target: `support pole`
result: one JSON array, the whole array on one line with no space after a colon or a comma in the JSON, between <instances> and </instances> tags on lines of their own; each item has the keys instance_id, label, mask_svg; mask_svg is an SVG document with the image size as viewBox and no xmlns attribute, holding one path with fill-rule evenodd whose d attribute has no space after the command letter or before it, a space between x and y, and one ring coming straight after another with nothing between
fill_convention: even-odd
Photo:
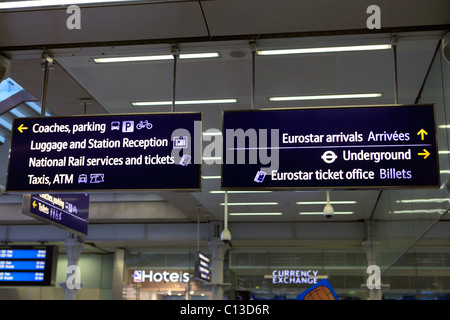
<instances>
[{"instance_id":1,"label":"support pole","mask_svg":"<svg viewBox=\"0 0 450 320\"><path fill-rule=\"evenodd\" d=\"M65 300L76 300L76 290L81 289L82 285L79 281L81 277L81 272L78 267L78 261L81 253L84 247L83 243L79 241L78 237L77 237L72 234L66 239L65 243L65 247L67 255L68 264L67 271L67 277L65 283L58 283L65 291Z\"/></svg>"},{"instance_id":2,"label":"support pole","mask_svg":"<svg viewBox=\"0 0 450 320\"><path fill-rule=\"evenodd\" d=\"M123 285L124 281L125 259L125 249L121 248L117 248L114 252L113 272L112 287L112 300L121 300L122 298Z\"/></svg>"},{"instance_id":3,"label":"support pole","mask_svg":"<svg viewBox=\"0 0 450 320\"><path fill-rule=\"evenodd\" d=\"M176 96L176 85L177 67L179 52L179 50L176 44L173 44L171 48L171 52L173 56L174 60L173 69L173 74L172 93L172 99L171 112L174 112L175 108Z\"/></svg>"},{"instance_id":4,"label":"support pole","mask_svg":"<svg viewBox=\"0 0 450 320\"><path fill-rule=\"evenodd\" d=\"M398 40L396 35L394 35L392 39L393 56L394 64L394 92L395 104L397 104L399 103L398 84L398 75L397 56L397 48Z\"/></svg>"},{"instance_id":5,"label":"support pole","mask_svg":"<svg viewBox=\"0 0 450 320\"><path fill-rule=\"evenodd\" d=\"M212 270L211 278L211 282L209 285L211 286L212 300L224 300L224 291L231 285L228 283L223 283L223 277L224 259L226 251L229 245L224 243L217 237L210 240L208 244L212 256L211 259L211 272Z\"/></svg>"},{"instance_id":6,"label":"support pole","mask_svg":"<svg viewBox=\"0 0 450 320\"><path fill-rule=\"evenodd\" d=\"M86 115L87 113L87 107L90 103L91 104L92 99L90 98L81 98L80 101L80 103L83 107L83 115Z\"/></svg>"},{"instance_id":7,"label":"support pole","mask_svg":"<svg viewBox=\"0 0 450 320\"><path fill-rule=\"evenodd\" d=\"M256 52L257 50L255 41L250 41L250 49L252 56L252 76L251 83L252 81L251 98L251 108L253 111L255 107L256 87L255 81L256 67Z\"/></svg>"},{"instance_id":8,"label":"support pole","mask_svg":"<svg viewBox=\"0 0 450 320\"><path fill-rule=\"evenodd\" d=\"M41 56L42 61L43 59L44 73L43 86L42 90L41 101L41 117L45 117L46 113L46 102L47 94L48 80L49 70L53 63L53 59L47 52L43 52Z\"/></svg>"}]
</instances>

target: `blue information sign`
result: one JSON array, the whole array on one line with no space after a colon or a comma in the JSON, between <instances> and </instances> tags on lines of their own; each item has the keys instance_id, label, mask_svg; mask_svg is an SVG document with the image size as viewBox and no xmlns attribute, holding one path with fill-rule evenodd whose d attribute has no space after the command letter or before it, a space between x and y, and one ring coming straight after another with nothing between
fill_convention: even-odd
<instances>
[{"instance_id":1,"label":"blue information sign","mask_svg":"<svg viewBox=\"0 0 450 320\"><path fill-rule=\"evenodd\" d=\"M50 192L132 190L199 190L201 186L200 168L201 164L201 113L169 113L87 116L31 118L14 119L6 190L12 192Z\"/></svg>"},{"instance_id":2,"label":"blue information sign","mask_svg":"<svg viewBox=\"0 0 450 320\"><path fill-rule=\"evenodd\" d=\"M58 252L57 247L51 246L0 246L0 286L49 286L54 285L55 280L57 255Z\"/></svg>"},{"instance_id":3,"label":"blue information sign","mask_svg":"<svg viewBox=\"0 0 450 320\"><path fill-rule=\"evenodd\" d=\"M211 281L210 268L210 258L203 253L199 251L196 252L195 261L195 278L202 281L206 282L210 282Z\"/></svg>"},{"instance_id":4,"label":"blue information sign","mask_svg":"<svg viewBox=\"0 0 450 320\"><path fill-rule=\"evenodd\" d=\"M24 195L22 203L22 213L53 224L77 234L84 236L88 234L89 197L89 194L79 193L81 194L50 194L42 193L40 194Z\"/></svg>"},{"instance_id":5,"label":"blue information sign","mask_svg":"<svg viewBox=\"0 0 450 320\"><path fill-rule=\"evenodd\" d=\"M305 109L279 109L248 111L225 111L223 115L223 149L222 186L223 190L267 188L271 189L296 188L300 189L333 188L381 188L404 187L440 187L440 182L434 109L434 105L394 105L389 106L338 107Z\"/></svg>"}]
</instances>

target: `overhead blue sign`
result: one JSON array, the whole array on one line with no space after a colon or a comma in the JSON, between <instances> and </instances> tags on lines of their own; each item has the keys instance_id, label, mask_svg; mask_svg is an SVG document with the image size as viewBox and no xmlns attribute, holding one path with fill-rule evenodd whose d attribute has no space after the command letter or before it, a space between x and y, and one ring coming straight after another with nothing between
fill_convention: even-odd
<instances>
[{"instance_id":1,"label":"overhead blue sign","mask_svg":"<svg viewBox=\"0 0 450 320\"><path fill-rule=\"evenodd\" d=\"M201 186L200 166L201 162L201 113L158 113L148 114L31 118L14 119L6 190L12 192L55 192L115 190L199 190Z\"/></svg>"},{"instance_id":2,"label":"overhead blue sign","mask_svg":"<svg viewBox=\"0 0 450 320\"><path fill-rule=\"evenodd\" d=\"M210 258L203 253L199 251L196 252L195 261L195 278L202 281L206 282L210 282L211 281L210 268Z\"/></svg>"},{"instance_id":3,"label":"overhead blue sign","mask_svg":"<svg viewBox=\"0 0 450 320\"><path fill-rule=\"evenodd\" d=\"M50 194L43 193L39 194L23 195L22 213L45 221L77 234L86 236L88 232L89 198L89 194L79 193L81 194Z\"/></svg>"},{"instance_id":4,"label":"overhead blue sign","mask_svg":"<svg viewBox=\"0 0 450 320\"><path fill-rule=\"evenodd\" d=\"M440 183L434 105L396 105L392 106L341 107L302 109L279 109L248 111L225 111L223 115L223 144L222 189L227 190L237 189L330 188L381 188L404 187L439 187Z\"/></svg>"}]
</instances>

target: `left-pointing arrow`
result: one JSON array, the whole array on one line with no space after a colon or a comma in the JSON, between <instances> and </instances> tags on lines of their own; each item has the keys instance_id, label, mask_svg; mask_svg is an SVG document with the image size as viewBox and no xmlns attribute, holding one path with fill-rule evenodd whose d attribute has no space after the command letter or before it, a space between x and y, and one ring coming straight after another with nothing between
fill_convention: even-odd
<instances>
[{"instance_id":1,"label":"left-pointing arrow","mask_svg":"<svg viewBox=\"0 0 450 320\"><path fill-rule=\"evenodd\" d=\"M18 131L19 129L20 133L23 133L23 131L28 129L28 127L24 127L24 126L22 123L18 128Z\"/></svg>"},{"instance_id":2,"label":"left-pointing arrow","mask_svg":"<svg viewBox=\"0 0 450 320\"><path fill-rule=\"evenodd\" d=\"M37 206L36 201L33 201L33 208L35 208Z\"/></svg>"}]
</instances>

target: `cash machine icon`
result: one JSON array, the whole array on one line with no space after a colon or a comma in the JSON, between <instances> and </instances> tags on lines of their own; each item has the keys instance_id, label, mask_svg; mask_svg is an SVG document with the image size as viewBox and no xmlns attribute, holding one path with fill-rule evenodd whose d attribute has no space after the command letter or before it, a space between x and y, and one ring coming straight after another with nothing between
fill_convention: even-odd
<instances>
[{"instance_id":1,"label":"cash machine icon","mask_svg":"<svg viewBox=\"0 0 450 320\"><path fill-rule=\"evenodd\" d=\"M90 174L90 183L99 183L104 182L104 174L102 173L96 173L94 174Z\"/></svg>"}]
</instances>

